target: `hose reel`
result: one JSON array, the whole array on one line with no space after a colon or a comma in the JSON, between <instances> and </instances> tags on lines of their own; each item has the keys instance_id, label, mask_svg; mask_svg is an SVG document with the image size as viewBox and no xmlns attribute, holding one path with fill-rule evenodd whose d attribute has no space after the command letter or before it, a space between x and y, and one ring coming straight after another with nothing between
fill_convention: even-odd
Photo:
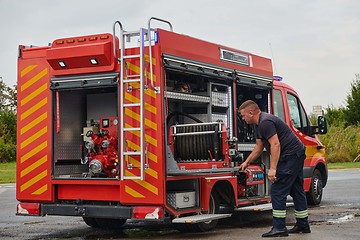
<instances>
[{"instance_id":1,"label":"hose reel","mask_svg":"<svg viewBox=\"0 0 360 240\"><path fill-rule=\"evenodd\" d=\"M222 123L216 122L214 123L202 123L190 124L176 125L172 126L172 134L174 145L174 156L175 160L179 162L196 161L205 161L220 160L222 157Z\"/></svg>"}]
</instances>

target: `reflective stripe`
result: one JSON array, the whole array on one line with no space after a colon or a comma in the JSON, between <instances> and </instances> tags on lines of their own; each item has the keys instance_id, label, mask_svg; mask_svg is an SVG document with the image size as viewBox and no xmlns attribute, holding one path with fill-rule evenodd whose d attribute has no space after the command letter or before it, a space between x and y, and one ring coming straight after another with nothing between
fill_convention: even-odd
<instances>
[{"instance_id":1,"label":"reflective stripe","mask_svg":"<svg viewBox=\"0 0 360 240\"><path fill-rule=\"evenodd\" d=\"M304 218L308 217L308 210L306 209L307 210L297 211L295 209L295 217L298 218Z\"/></svg>"},{"instance_id":2,"label":"reflective stripe","mask_svg":"<svg viewBox=\"0 0 360 240\"><path fill-rule=\"evenodd\" d=\"M285 218L286 216L286 210L277 210L273 209L272 211L273 213L273 217L278 218Z\"/></svg>"}]
</instances>

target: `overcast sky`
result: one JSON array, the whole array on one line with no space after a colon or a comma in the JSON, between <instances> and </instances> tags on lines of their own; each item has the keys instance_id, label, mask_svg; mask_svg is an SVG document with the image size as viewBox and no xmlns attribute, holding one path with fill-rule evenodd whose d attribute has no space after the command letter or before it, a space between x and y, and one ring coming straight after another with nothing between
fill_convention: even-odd
<instances>
[{"instance_id":1,"label":"overcast sky","mask_svg":"<svg viewBox=\"0 0 360 240\"><path fill-rule=\"evenodd\" d=\"M147 25L148 19L153 16L169 20L173 25L175 32L184 34L267 57L273 59L274 74L283 76L285 82L294 87L298 92L307 111L311 112L313 105L333 106L337 107L346 105L345 99L350 90L350 84L355 78L355 74L360 72L360 0L354 0L179 0L78 0L0 0L0 75L8 86L16 84L17 70L17 53L18 45L29 45L44 46L58 38L108 32L112 32L112 25L115 20L119 20L123 23L125 30L136 30Z\"/></svg>"}]
</instances>

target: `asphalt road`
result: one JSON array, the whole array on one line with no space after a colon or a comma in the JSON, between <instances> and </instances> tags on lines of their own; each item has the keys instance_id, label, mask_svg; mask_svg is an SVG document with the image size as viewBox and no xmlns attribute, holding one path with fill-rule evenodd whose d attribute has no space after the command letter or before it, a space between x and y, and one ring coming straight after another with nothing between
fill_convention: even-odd
<instances>
[{"instance_id":1,"label":"asphalt road","mask_svg":"<svg viewBox=\"0 0 360 240\"><path fill-rule=\"evenodd\" d=\"M138 224L126 224L124 229L117 231L96 230L89 227L83 222L81 218L71 217L29 217L15 216L16 205L15 194L15 185L0 185L0 239L4 240L11 239L42 239L46 240L73 239L79 240L100 239L216 239L226 240L229 239L262 239L261 234L271 229L271 212L236 215L237 216L221 221L216 230L205 233L181 233L173 229L171 225L167 224L150 225ZM310 216L309 216L312 232L311 234L290 235L287 239L298 239L307 240L320 239L335 240L342 239L346 240L360 239L360 170L333 170L329 172L329 181L324 193L323 200L320 206L309 209ZM288 213L287 222L289 226L294 224L293 209L289 209Z\"/></svg>"}]
</instances>

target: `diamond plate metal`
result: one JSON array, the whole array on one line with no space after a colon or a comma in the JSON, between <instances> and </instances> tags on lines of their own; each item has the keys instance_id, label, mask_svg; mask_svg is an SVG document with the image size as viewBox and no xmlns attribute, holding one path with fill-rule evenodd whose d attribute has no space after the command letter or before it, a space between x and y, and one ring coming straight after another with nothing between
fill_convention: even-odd
<instances>
[{"instance_id":1,"label":"diamond plate metal","mask_svg":"<svg viewBox=\"0 0 360 240\"><path fill-rule=\"evenodd\" d=\"M208 103L210 102L210 97L206 96L196 95L186 93L174 92L167 91L166 93L165 91L165 96L168 98L172 99L181 100L197 102L201 102Z\"/></svg>"}]
</instances>

